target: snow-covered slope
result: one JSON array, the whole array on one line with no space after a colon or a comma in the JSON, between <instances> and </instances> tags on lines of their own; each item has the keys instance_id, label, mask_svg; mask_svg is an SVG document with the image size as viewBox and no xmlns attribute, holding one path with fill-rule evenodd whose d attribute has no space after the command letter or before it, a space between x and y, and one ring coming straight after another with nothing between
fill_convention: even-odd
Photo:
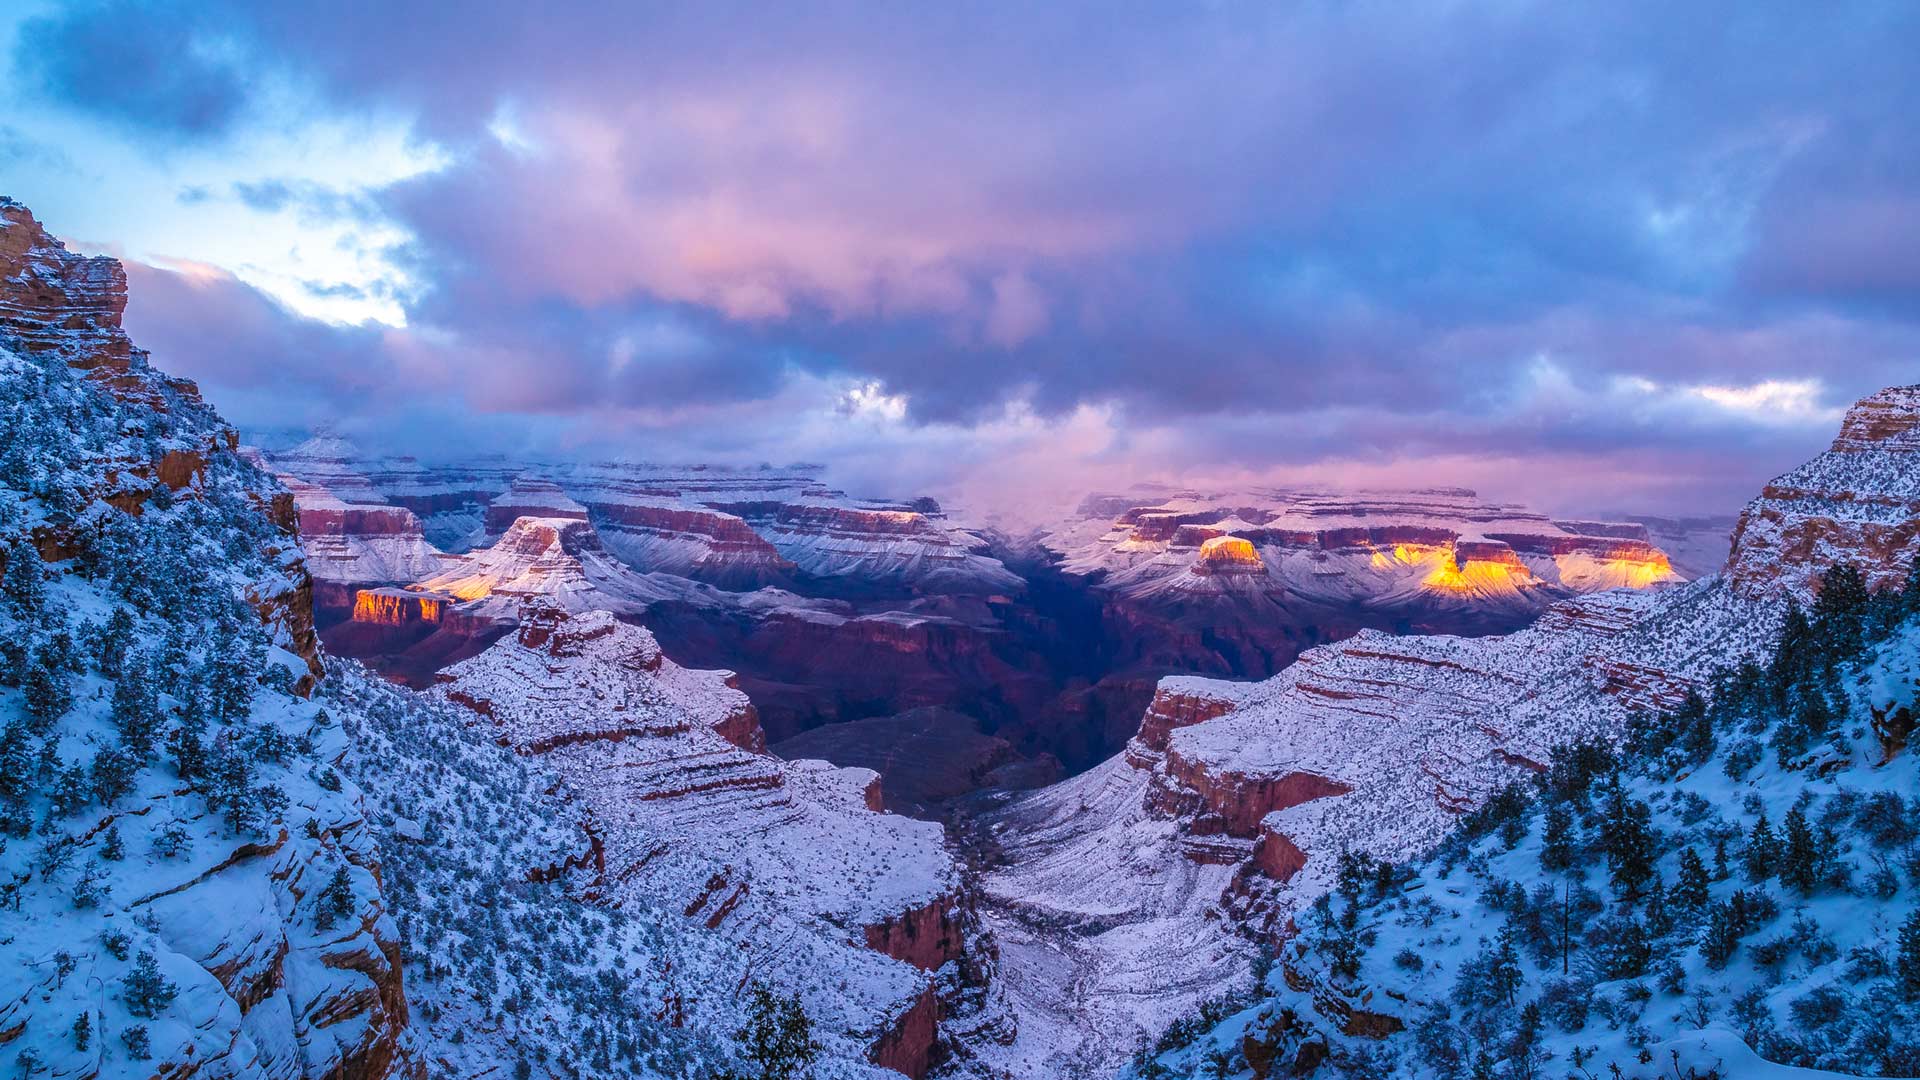
<instances>
[{"instance_id":1,"label":"snow-covered slope","mask_svg":"<svg viewBox=\"0 0 1920 1080\"><path fill-rule=\"evenodd\" d=\"M268 477L233 452L237 440L188 383L155 372L121 330L125 277L116 261L69 254L20 205L0 199L0 650L0 1044L22 1075L378 1079L412 1055L395 928L379 889L380 860L358 791L329 766L344 748L341 733L303 693L320 672L306 575L293 542L292 507Z\"/></svg>"},{"instance_id":2,"label":"snow-covered slope","mask_svg":"<svg viewBox=\"0 0 1920 1080\"><path fill-rule=\"evenodd\" d=\"M1920 883L1913 873L1920 812L1909 797L1920 774L1905 739L1920 690L1920 586L1913 594L1833 600L1784 635L1765 663L1719 680L1710 706L1698 700L1634 724L1620 752L1599 744L1569 748L1554 770L1461 821L1436 856L1398 867L1357 859L1344 864L1336 891L1309 910L1257 995L1218 1007L1162 1040L1158 1076L1270 1077L1319 1062L1336 1075L1419 1077L1470 1069L1637 1077L1913 1076L1920 1068ZM1818 714L1804 705L1809 692L1822 696Z\"/></svg>"}]
</instances>

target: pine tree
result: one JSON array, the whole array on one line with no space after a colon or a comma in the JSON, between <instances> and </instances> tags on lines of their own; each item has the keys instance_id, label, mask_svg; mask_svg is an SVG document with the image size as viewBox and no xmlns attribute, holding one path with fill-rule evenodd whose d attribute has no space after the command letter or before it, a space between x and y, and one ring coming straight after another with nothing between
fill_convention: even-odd
<instances>
[{"instance_id":1,"label":"pine tree","mask_svg":"<svg viewBox=\"0 0 1920 1080\"><path fill-rule=\"evenodd\" d=\"M1774 876L1779 857L1779 843L1763 810L1750 832L1743 854L1746 873L1749 881L1757 883Z\"/></svg>"},{"instance_id":2,"label":"pine tree","mask_svg":"<svg viewBox=\"0 0 1920 1080\"><path fill-rule=\"evenodd\" d=\"M102 674L110 678L116 678L120 675L126 655L131 648L135 637L136 627L132 614L124 607L116 607L111 614L107 623L101 630L95 645L94 657L98 668Z\"/></svg>"},{"instance_id":3,"label":"pine tree","mask_svg":"<svg viewBox=\"0 0 1920 1080\"><path fill-rule=\"evenodd\" d=\"M145 761L151 754L162 717L156 688L153 681L151 661L142 653L136 653L125 661L122 672L114 687L110 717L130 753L138 760Z\"/></svg>"},{"instance_id":4,"label":"pine tree","mask_svg":"<svg viewBox=\"0 0 1920 1080\"><path fill-rule=\"evenodd\" d=\"M1524 970L1517 947L1518 932L1511 922L1501 928L1487 974L1489 991L1512 1008L1515 1003L1520 989L1524 982Z\"/></svg>"},{"instance_id":5,"label":"pine tree","mask_svg":"<svg viewBox=\"0 0 1920 1080\"><path fill-rule=\"evenodd\" d=\"M25 800L34 790L39 769L33 736L26 725L16 720L0 730L0 796L12 801Z\"/></svg>"},{"instance_id":6,"label":"pine tree","mask_svg":"<svg viewBox=\"0 0 1920 1080\"><path fill-rule=\"evenodd\" d=\"M122 979L123 999L129 1012L143 1018L154 1019L171 1004L178 992L178 987L160 974L154 954L149 950L143 950L135 957L133 969Z\"/></svg>"},{"instance_id":7,"label":"pine tree","mask_svg":"<svg viewBox=\"0 0 1920 1080\"><path fill-rule=\"evenodd\" d=\"M1741 920L1727 904L1714 904L1710 910L1708 921L1702 932L1700 951L1710 969L1719 970L1725 967L1737 949L1742 931Z\"/></svg>"},{"instance_id":8,"label":"pine tree","mask_svg":"<svg viewBox=\"0 0 1920 1080\"><path fill-rule=\"evenodd\" d=\"M1779 862L1779 873L1782 883L1809 894L1818 883L1820 859L1812 831L1803 810L1796 806L1790 810L1784 821L1785 841Z\"/></svg>"},{"instance_id":9,"label":"pine tree","mask_svg":"<svg viewBox=\"0 0 1920 1080\"><path fill-rule=\"evenodd\" d=\"M1899 933L1895 972L1900 990L1909 1001L1920 1000L1920 910L1914 910L1905 920Z\"/></svg>"},{"instance_id":10,"label":"pine tree","mask_svg":"<svg viewBox=\"0 0 1920 1080\"><path fill-rule=\"evenodd\" d=\"M741 1080L792 1080L804 1076L823 1048L811 1035L811 1022L797 996L777 997L766 985L756 982L753 987L747 1023L735 1033L738 1054L750 1066L746 1073L726 1072L722 1076Z\"/></svg>"},{"instance_id":11,"label":"pine tree","mask_svg":"<svg viewBox=\"0 0 1920 1080\"><path fill-rule=\"evenodd\" d=\"M1697 911L1705 907L1709 898L1710 877L1706 866L1694 847L1686 847L1680 854L1676 881L1669 894L1670 901L1676 906L1689 911Z\"/></svg>"},{"instance_id":12,"label":"pine tree","mask_svg":"<svg viewBox=\"0 0 1920 1080\"><path fill-rule=\"evenodd\" d=\"M46 593L44 564L33 545L23 539L14 539L5 552L4 577L0 577L0 593L17 618L30 623L37 622L44 610Z\"/></svg>"},{"instance_id":13,"label":"pine tree","mask_svg":"<svg viewBox=\"0 0 1920 1080\"><path fill-rule=\"evenodd\" d=\"M34 731L43 734L50 730L53 724L71 709L74 699L69 677L67 672L50 664L44 651L35 651L29 663L22 686L29 716L34 720Z\"/></svg>"},{"instance_id":14,"label":"pine tree","mask_svg":"<svg viewBox=\"0 0 1920 1080\"><path fill-rule=\"evenodd\" d=\"M133 790L138 764L127 751L108 746L97 753L90 767L90 777L95 797L104 805L110 805Z\"/></svg>"},{"instance_id":15,"label":"pine tree","mask_svg":"<svg viewBox=\"0 0 1920 1080\"><path fill-rule=\"evenodd\" d=\"M1651 810L1648 804L1632 799L1616 781L1606 796L1601 824L1602 844L1608 861L1611 881L1624 899L1637 899L1655 871L1657 839L1650 824Z\"/></svg>"},{"instance_id":16,"label":"pine tree","mask_svg":"<svg viewBox=\"0 0 1920 1080\"><path fill-rule=\"evenodd\" d=\"M358 906L350 874L345 865L337 868L322 892L316 907L316 926L322 930L331 930L338 920L352 915Z\"/></svg>"},{"instance_id":17,"label":"pine tree","mask_svg":"<svg viewBox=\"0 0 1920 1080\"><path fill-rule=\"evenodd\" d=\"M89 1012L83 1011L75 1021L71 1029L74 1047L77 1051L84 1052L90 1048L92 1033L92 1026Z\"/></svg>"},{"instance_id":18,"label":"pine tree","mask_svg":"<svg viewBox=\"0 0 1920 1080\"><path fill-rule=\"evenodd\" d=\"M1864 646L1864 618L1870 606L1870 598L1864 577L1858 567L1848 562L1840 562L1829 568L1823 576L1820 591L1813 609L1813 624L1824 653L1822 658L1827 666L1839 664L1856 656Z\"/></svg>"},{"instance_id":19,"label":"pine tree","mask_svg":"<svg viewBox=\"0 0 1920 1080\"><path fill-rule=\"evenodd\" d=\"M1556 802L1549 806L1546 812L1540 861L1543 870L1551 872L1563 871L1573 866L1575 860L1574 839L1574 817L1571 809L1564 804Z\"/></svg>"}]
</instances>

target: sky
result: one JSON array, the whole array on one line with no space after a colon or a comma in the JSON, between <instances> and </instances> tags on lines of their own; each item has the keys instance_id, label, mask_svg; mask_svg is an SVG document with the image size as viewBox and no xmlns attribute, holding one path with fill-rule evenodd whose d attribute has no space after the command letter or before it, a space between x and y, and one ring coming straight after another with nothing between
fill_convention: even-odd
<instances>
[{"instance_id":1,"label":"sky","mask_svg":"<svg viewBox=\"0 0 1920 1080\"><path fill-rule=\"evenodd\" d=\"M264 433L326 427L371 449L442 458L476 452L824 464L850 489L1040 509L1127 482L1463 485L1558 512L1726 513L1827 442L1846 403L1883 385L1920 381L1920 11L1916 3L1097 3L596 5L324 3L27 3L0 12L0 191L21 200L74 248L122 257L130 275L129 329L161 368L195 378L233 423Z\"/></svg>"}]
</instances>

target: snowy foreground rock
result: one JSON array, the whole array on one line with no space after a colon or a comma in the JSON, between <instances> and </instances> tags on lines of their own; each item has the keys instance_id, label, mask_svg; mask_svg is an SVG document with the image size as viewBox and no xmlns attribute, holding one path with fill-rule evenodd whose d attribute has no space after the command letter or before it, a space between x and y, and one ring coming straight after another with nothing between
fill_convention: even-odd
<instances>
[{"instance_id":1,"label":"snowy foreground rock","mask_svg":"<svg viewBox=\"0 0 1920 1080\"><path fill-rule=\"evenodd\" d=\"M308 586L285 493L234 453L236 438L187 383L155 372L121 329L126 280L116 261L70 254L19 205L0 199L0 718L0 1047L22 1074L381 1078L405 1057L409 1046L398 933L381 891L377 839L357 791L328 764L345 751L341 733L304 693L320 671Z\"/></svg>"},{"instance_id":2,"label":"snowy foreground rock","mask_svg":"<svg viewBox=\"0 0 1920 1080\"><path fill-rule=\"evenodd\" d=\"M1308 651L1274 678L1252 684L1176 676L1163 680L1139 734L1123 754L1080 776L1015 801L989 818L987 829L1004 863L985 877L1011 994L1037 1001L1072 990L1080 996L1077 1039L1030 1048L1059 1055L1051 1068L1098 1074L1203 999L1244 983L1257 952L1254 942L1286 934L1307 904L1330 888L1343 850L1399 862L1429 851L1469 812L1504 786L1546 769L1552 747L1586 735L1618 738L1635 712L1676 708L1718 668L1757 658L1771 646L1789 597L1808 602L1816 576L1838 560L1857 563L1874 583L1903 580L1920 544L1919 390L1898 387L1865 399L1850 412L1831 450L1771 484L1744 513L1726 574L1679 587L1606 592L1561 602L1528 629L1495 638L1393 637L1373 631ZM1044 955L1039 944L1065 936L1071 961Z\"/></svg>"}]
</instances>

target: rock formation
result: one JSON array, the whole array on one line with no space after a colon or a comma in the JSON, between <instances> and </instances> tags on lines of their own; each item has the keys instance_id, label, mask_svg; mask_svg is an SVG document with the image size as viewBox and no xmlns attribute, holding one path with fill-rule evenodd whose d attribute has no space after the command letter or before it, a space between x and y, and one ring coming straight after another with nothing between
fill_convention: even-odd
<instances>
[{"instance_id":1,"label":"rock formation","mask_svg":"<svg viewBox=\"0 0 1920 1080\"><path fill-rule=\"evenodd\" d=\"M1899 584L1920 547L1920 406L1920 387L1892 387L1863 399L1849 410L1829 451L1772 481L1740 516L1727 576L1743 594L1756 596L1808 591L1812 580L1838 559L1852 559L1868 572L1870 585Z\"/></svg>"},{"instance_id":2,"label":"rock formation","mask_svg":"<svg viewBox=\"0 0 1920 1080\"><path fill-rule=\"evenodd\" d=\"M445 671L438 693L472 711L499 739L553 766L582 797L582 810L602 844L604 901L675 909L749 953L755 976L800 991L820 1033L861 1043L874 1061L918 1078L928 1068L941 1008L930 975L960 960L963 946L955 907L961 886L937 825L874 812L868 795L876 774L815 761L784 762L763 753L751 705L725 672L688 670L665 658L649 633L601 611L574 614L552 606L530 608L511 637Z\"/></svg>"}]
</instances>

